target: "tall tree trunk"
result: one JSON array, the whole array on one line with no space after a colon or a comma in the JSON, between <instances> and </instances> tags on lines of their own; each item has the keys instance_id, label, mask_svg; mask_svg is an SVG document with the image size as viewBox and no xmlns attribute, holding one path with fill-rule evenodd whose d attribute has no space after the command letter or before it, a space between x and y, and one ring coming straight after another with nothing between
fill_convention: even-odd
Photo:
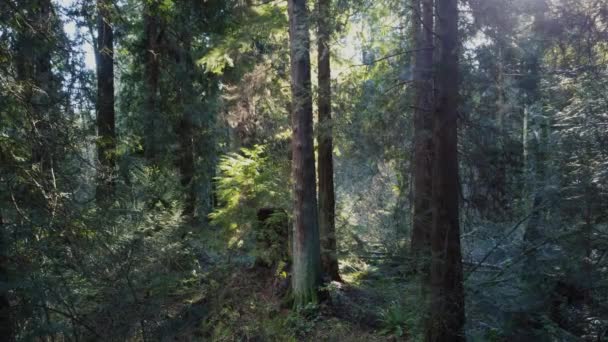
<instances>
[{"instance_id":1,"label":"tall tree trunk","mask_svg":"<svg viewBox=\"0 0 608 342\"><path fill-rule=\"evenodd\" d=\"M465 321L461 247L460 243L459 210L457 127L459 82L458 56L458 13L457 0L436 0L437 25L439 61L437 77L438 101L434 116L434 154L433 175L434 181L432 195L433 221L431 235L431 242L430 313L427 324L426 341L465 341L464 326Z\"/></svg>"},{"instance_id":2,"label":"tall tree trunk","mask_svg":"<svg viewBox=\"0 0 608 342\"><path fill-rule=\"evenodd\" d=\"M145 1L144 12L144 25L145 35L144 42L145 46L144 59L144 83L145 99L144 108L145 112L144 137L144 154L147 159L154 162L158 156L158 149L157 134L160 123L159 99L158 98L160 66L160 56L159 45L161 37L160 26L160 19L158 15L159 5L157 0Z\"/></svg>"},{"instance_id":3,"label":"tall tree trunk","mask_svg":"<svg viewBox=\"0 0 608 342\"><path fill-rule=\"evenodd\" d=\"M213 75L205 74L204 77L199 79L204 90L205 98L198 99L201 107L205 109L200 112L196 113L197 117L193 118L194 122L194 150L196 175L195 180L197 200L197 209L198 215L202 224L208 223L208 214L213 210L214 204L214 187L213 183L216 172L217 160L215 115L208 105L218 93L218 81Z\"/></svg>"},{"instance_id":4,"label":"tall tree trunk","mask_svg":"<svg viewBox=\"0 0 608 342\"><path fill-rule=\"evenodd\" d=\"M335 197L333 167L333 148L331 106L331 77L330 54L330 10L331 0L318 0L318 11L317 15L318 35L317 43L318 53L318 142L319 216L319 226L321 245L321 261L324 275L335 281L341 281L339 273L335 227Z\"/></svg>"},{"instance_id":5,"label":"tall tree trunk","mask_svg":"<svg viewBox=\"0 0 608 342\"><path fill-rule=\"evenodd\" d=\"M27 115L32 127L32 162L40 165L40 170L44 172L51 169L52 151L51 147L53 143L50 128L50 114L55 101L55 90L52 85L51 53L53 41L53 26L55 18L50 0L36 0L29 3L33 10L28 12L26 20L29 24L24 26L17 34L16 51L16 68L18 80L23 83L23 98L25 103Z\"/></svg>"},{"instance_id":6,"label":"tall tree trunk","mask_svg":"<svg viewBox=\"0 0 608 342\"><path fill-rule=\"evenodd\" d=\"M315 164L313 148L313 132L311 82L310 49L309 27L306 0L288 0L288 6L290 30L291 83L292 93L292 176L294 184L294 208L293 263L292 286L295 306L301 306L318 300L318 287L321 282L320 247L316 193Z\"/></svg>"},{"instance_id":7,"label":"tall tree trunk","mask_svg":"<svg viewBox=\"0 0 608 342\"><path fill-rule=\"evenodd\" d=\"M542 97L540 85L541 79L541 66L544 47L542 42L544 19L544 12L548 9L545 1L540 1L536 4L533 31L535 39L541 39L530 57L528 71L531 82L526 90L528 102L524 110L528 112L527 119L532 121L533 128L540 133L531 140L527 142L531 155L527 158L533 169L532 180L533 198L530 218L527 223L523 237L524 251L530 250L541 242L543 235L541 229L544 213L543 207L545 200L544 196L546 179L547 145L549 137L549 125L543 112ZM526 253L524 264L524 278L533 283L537 283L542 280L537 276L536 252Z\"/></svg>"},{"instance_id":8,"label":"tall tree trunk","mask_svg":"<svg viewBox=\"0 0 608 342\"><path fill-rule=\"evenodd\" d=\"M582 231L582 236L584 251L584 256L581 267L583 278L587 284L585 288L583 288L583 295L585 302L590 303L591 299L592 290L594 287L593 270L594 272L593 253L594 242L593 235L593 224L592 220L594 215L594 200L591 195L593 191L592 187L588 187L586 193L586 207L584 211L584 218L585 222Z\"/></svg>"},{"instance_id":9,"label":"tall tree trunk","mask_svg":"<svg viewBox=\"0 0 608 342\"><path fill-rule=\"evenodd\" d=\"M433 25L434 0L423 0L421 5L420 0L413 0L413 6L414 26L413 33L415 41L414 70L415 93L414 124L414 192L413 223L411 241L411 247L418 270L428 270L428 260L430 256L430 237L432 220L431 203L432 192L433 128L434 91L433 78L433 42L434 38Z\"/></svg>"},{"instance_id":10,"label":"tall tree trunk","mask_svg":"<svg viewBox=\"0 0 608 342\"><path fill-rule=\"evenodd\" d=\"M39 89L34 97L35 114L40 122L37 128L39 135L36 148L34 150L34 160L40 163L42 171L49 171L52 167L52 163L53 155L51 146L54 143L51 135L51 108L56 100L53 95L56 90L52 88L51 47L48 36L52 34L52 29L54 18L53 8L50 0L41 0L38 14L36 19L38 27L41 31L36 33L36 38L37 42L42 49L38 51L34 52L35 64L35 84Z\"/></svg>"},{"instance_id":11,"label":"tall tree trunk","mask_svg":"<svg viewBox=\"0 0 608 342\"><path fill-rule=\"evenodd\" d=\"M496 38L497 52L496 89L497 87L496 115L495 119L498 136L493 139L492 144L494 144L496 151L501 151L501 153L495 152L492 157L494 166L492 170L494 174L490 189L494 194L490 212L484 213L486 217L492 220L500 220L508 210L509 205L507 196L508 192L507 173L508 163L504 156L510 151L505 151L509 140L506 137L505 120L508 113L507 103L505 93L505 77L504 66L505 62L504 51L505 44L501 38Z\"/></svg>"},{"instance_id":12,"label":"tall tree trunk","mask_svg":"<svg viewBox=\"0 0 608 342\"><path fill-rule=\"evenodd\" d=\"M112 194L113 178L112 174L115 167L115 152L116 144L115 121L114 96L114 71L113 58L114 54L113 41L113 30L111 24L111 18L110 14L112 2L108 0L97 0L98 14L98 21L97 26L98 32L96 58L97 60L97 115L96 119L98 136L97 141L97 147L98 159L100 163L100 173L98 180L96 195L98 201L104 201Z\"/></svg>"},{"instance_id":13,"label":"tall tree trunk","mask_svg":"<svg viewBox=\"0 0 608 342\"><path fill-rule=\"evenodd\" d=\"M194 99L193 80L192 73L195 67L192 61L191 52L191 44L192 36L187 32L183 32L183 45L178 52L178 59L179 73L183 77L182 82L178 85L178 96L181 102L182 114L179 124L177 133L179 138L180 150L178 156L178 166L180 171L181 177L180 181L186 192L185 207L184 205L183 215L191 220L194 218L196 206L196 188L194 182L194 128L193 115Z\"/></svg>"}]
</instances>

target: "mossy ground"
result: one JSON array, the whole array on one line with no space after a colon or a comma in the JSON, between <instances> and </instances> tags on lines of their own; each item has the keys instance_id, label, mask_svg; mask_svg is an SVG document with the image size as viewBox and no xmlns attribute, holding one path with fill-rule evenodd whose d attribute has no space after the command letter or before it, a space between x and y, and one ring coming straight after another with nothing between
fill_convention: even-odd
<instances>
[{"instance_id":1,"label":"mossy ground","mask_svg":"<svg viewBox=\"0 0 608 342\"><path fill-rule=\"evenodd\" d=\"M294 310L285 299L289 280L277 275L270 269L258 267L233 269L225 278L217 281L217 290L207 293L216 293L215 297L206 299L205 305L208 309L204 317L167 337L169 340L184 341L381 341L416 340L419 311L419 305L393 300L414 292L414 283L408 283L399 272L399 267L389 268L370 266L354 259L341 265L344 283L332 283L325 289L330 299L319 304L306 306L298 310Z\"/></svg>"}]
</instances>

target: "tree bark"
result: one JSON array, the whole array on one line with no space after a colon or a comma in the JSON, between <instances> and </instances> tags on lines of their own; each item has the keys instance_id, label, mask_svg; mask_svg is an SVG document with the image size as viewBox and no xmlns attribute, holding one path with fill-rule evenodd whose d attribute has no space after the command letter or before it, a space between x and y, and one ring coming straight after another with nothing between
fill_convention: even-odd
<instances>
[{"instance_id":1,"label":"tree bark","mask_svg":"<svg viewBox=\"0 0 608 342\"><path fill-rule=\"evenodd\" d=\"M36 33L36 39L42 49L34 53L35 63L35 83L41 91L36 91L34 98L34 103L36 115L40 123L38 129L40 139L38 139L36 147L34 151L34 160L40 163L42 170L51 170L53 155L51 147L53 143L51 133L51 108L56 100L53 95L56 89L53 89L52 83L51 52L52 48L48 40L48 36L52 34L52 29L54 18L51 0L40 0L40 12L36 18L39 29L44 31Z\"/></svg>"},{"instance_id":2,"label":"tree bark","mask_svg":"<svg viewBox=\"0 0 608 342\"><path fill-rule=\"evenodd\" d=\"M98 31L96 56L97 62L97 115L96 119L97 127L97 148L98 158L100 165L96 195L98 202L104 201L112 194L113 180L113 171L115 167L116 140L115 125L114 92L114 70L113 59L114 55L113 40L113 30L111 24L110 10L112 5L111 1L107 0L97 0L98 16L98 20L97 27Z\"/></svg>"},{"instance_id":3,"label":"tree bark","mask_svg":"<svg viewBox=\"0 0 608 342\"><path fill-rule=\"evenodd\" d=\"M318 147L319 211L319 226L321 246L321 262L324 275L335 281L341 281L339 273L335 227L335 197L333 167L333 147L331 107L331 75L330 52L330 8L331 0L318 0L318 37L317 41L318 53Z\"/></svg>"},{"instance_id":4,"label":"tree bark","mask_svg":"<svg viewBox=\"0 0 608 342\"><path fill-rule=\"evenodd\" d=\"M35 0L30 5L34 9L27 13L26 21L31 23L18 32L16 46L17 64L16 68L18 80L23 83L23 96L28 116L32 126L32 162L39 165L42 172L50 170L52 163L52 149L53 141L50 128L51 118L51 112L56 100L55 91L52 84L51 53L55 42L53 38L53 27L56 20L50 0Z\"/></svg>"},{"instance_id":5,"label":"tree bark","mask_svg":"<svg viewBox=\"0 0 608 342\"><path fill-rule=\"evenodd\" d=\"M431 203L432 192L433 128L434 91L433 78L433 60L434 20L433 16L434 6L434 0L423 0L421 5L420 0L413 0L414 14L414 28L413 33L415 41L414 70L415 93L414 124L414 194L413 221L411 241L411 247L417 269L426 273L430 256L430 237L432 220Z\"/></svg>"},{"instance_id":6,"label":"tree bark","mask_svg":"<svg viewBox=\"0 0 608 342\"><path fill-rule=\"evenodd\" d=\"M315 164L313 145L313 132L311 82L310 49L309 27L306 0L288 0L288 6L290 30L291 83L292 95L292 176L294 184L294 205L293 268L292 287L295 306L302 306L308 303L318 301L318 287L321 282L320 247L316 193Z\"/></svg>"},{"instance_id":7,"label":"tree bark","mask_svg":"<svg viewBox=\"0 0 608 342\"><path fill-rule=\"evenodd\" d=\"M144 154L146 158L151 161L155 161L158 156L158 150L157 133L160 123L159 101L158 97L160 66L160 53L159 45L161 37L160 28L160 19L158 16L158 9L159 5L157 0L145 1L144 12L144 26L145 34L144 43L145 47L144 58L144 83L145 99L144 108L145 112L144 137Z\"/></svg>"},{"instance_id":8,"label":"tree bark","mask_svg":"<svg viewBox=\"0 0 608 342\"><path fill-rule=\"evenodd\" d=\"M11 309L8 294L8 276L7 263L8 259L7 246L3 224L3 218L0 212L0 336L2 336L4 341L14 341L13 323L11 317Z\"/></svg>"},{"instance_id":9,"label":"tree bark","mask_svg":"<svg viewBox=\"0 0 608 342\"><path fill-rule=\"evenodd\" d=\"M549 125L543 113L542 95L540 86L541 78L542 57L544 53L544 47L542 42L545 11L549 9L544 1L539 1L536 5L534 18L533 35L541 40L529 58L528 73L531 80L526 90L527 100L525 111L527 111L526 120L531 120L534 129L541 133L526 143L531 154L527 159L533 169L533 183L531 187L533 190L532 213L527 223L523 237L524 251L532 249L543 240L543 233L541 228L546 211L543 207L545 200L545 193L547 150L549 135ZM524 262L524 278L532 284L539 285L542 280L538 277L536 257L536 253L527 253ZM540 112L530 113L530 107ZM528 122L525 122L527 130Z\"/></svg>"},{"instance_id":10,"label":"tree bark","mask_svg":"<svg viewBox=\"0 0 608 342\"><path fill-rule=\"evenodd\" d=\"M180 71L184 81L178 87L178 96L181 102L182 116L180 120L178 132L180 147L178 165L180 171L181 177L180 181L186 192L185 206L182 214L192 220L194 217L196 206L196 188L194 182L194 174L195 170L194 161L194 135L193 108L195 93L194 95L192 72L195 67L192 61L191 52L191 42L192 38L189 33L183 32L183 45L179 52L179 57Z\"/></svg>"},{"instance_id":11,"label":"tree bark","mask_svg":"<svg viewBox=\"0 0 608 342\"><path fill-rule=\"evenodd\" d=\"M434 180L432 198L433 221L431 235L431 248L432 252L430 282L430 314L427 322L426 341L465 341L464 328L465 321L461 247L460 242L457 130L459 80L458 57L458 13L457 0L436 0L439 62L437 77L438 101L434 116L434 154L433 176Z\"/></svg>"}]
</instances>

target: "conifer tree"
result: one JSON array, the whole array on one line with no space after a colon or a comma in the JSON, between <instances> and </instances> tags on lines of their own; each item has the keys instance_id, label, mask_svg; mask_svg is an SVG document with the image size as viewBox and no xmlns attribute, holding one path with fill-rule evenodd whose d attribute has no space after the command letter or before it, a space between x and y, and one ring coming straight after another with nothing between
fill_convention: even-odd
<instances>
[{"instance_id":1,"label":"conifer tree","mask_svg":"<svg viewBox=\"0 0 608 342\"><path fill-rule=\"evenodd\" d=\"M111 12L112 2L109 0L97 0L97 6L98 12L96 53L97 67L97 114L96 118L97 128L97 152L100 165L96 195L98 201L103 201L112 194L113 181L112 176L115 166L116 142L114 96L114 52L113 31L111 17Z\"/></svg>"},{"instance_id":2,"label":"conifer tree","mask_svg":"<svg viewBox=\"0 0 608 342\"><path fill-rule=\"evenodd\" d=\"M458 144L457 135L459 84L459 58L458 11L457 0L436 0L438 49L437 92L437 102L433 117L434 121L434 150L432 204L432 215L430 281L430 314L427 322L426 341L438 342L449 341L465 341L464 326L465 321L463 277L459 217Z\"/></svg>"},{"instance_id":3,"label":"conifer tree","mask_svg":"<svg viewBox=\"0 0 608 342\"><path fill-rule=\"evenodd\" d=\"M411 242L411 248L414 254L415 260L419 267L428 270L422 263L426 263L430 257L430 237L432 221L431 202L432 191L433 131L434 91L433 83L434 29L434 0L413 0L413 14L414 64L414 88L415 92L414 107L414 163L413 180L414 184L413 199L413 220Z\"/></svg>"},{"instance_id":4,"label":"conifer tree","mask_svg":"<svg viewBox=\"0 0 608 342\"><path fill-rule=\"evenodd\" d=\"M331 0L318 0L317 25L318 29L317 40L318 62L318 134L317 138L318 142L319 215L319 226L321 245L321 258L324 275L335 281L340 281L338 264L335 225L335 193L334 186L332 120L331 113L331 52L330 44L331 22Z\"/></svg>"},{"instance_id":5,"label":"conifer tree","mask_svg":"<svg viewBox=\"0 0 608 342\"><path fill-rule=\"evenodd\" d=\"M292 95L292 174L294 186L293 241L293 269L292 280L293 294L296 306L301 306L318 300L318 287L321 281L320 245L316 193L315 161L313 147L313 130L311 84L310 46L308 14L305 0L289 0L288 5L290 28L291 83Z\"/></svg>"}]
</instances>

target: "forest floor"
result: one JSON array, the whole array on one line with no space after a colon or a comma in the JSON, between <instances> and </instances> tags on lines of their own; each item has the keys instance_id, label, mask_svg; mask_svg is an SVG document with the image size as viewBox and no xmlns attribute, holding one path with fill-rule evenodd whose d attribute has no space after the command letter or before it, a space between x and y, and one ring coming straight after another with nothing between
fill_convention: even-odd
<instances>
[{"instance_id":1,"label":"forest floor","mask_svg":"<svg viewBox=\"0 0 608 342\"><path fill-rule=\"evenodd\" d=\"M177 300L173 311L154 333L162 341L335 341L422 341L421 289L420 283L408 273L407 263L402 260L386 260L378 262L355 258L341 261L341 274L344 282L332 282L325 289L329 299L316 306L307 307L298 311L293 310L285 300L290 282L283 272L277 271L277 267L271 268L236 262L214 266L206 281L202 282L196 296ZM470 317L470 338L474 341L506 341L503 335L495 335L486 325L501 312L508 313L508 291L498 288L487 291L486 296L492 297L498 306L488 306L485 300L469 301ZM564 341L580 341L576 337L556 325L547 323L534 329L541 337L558 336ZM534 330L527 329L526 336Z\"/></svg>"},{"instance_id":2,"label":"forest floor","mask_svg":"<svg viewBox=\"0 0 608 342\"><path fill-rule=\"evenodd\" d=\"M359 260L342 264L343 283L332 282L326 289L330 299L317 306L308 307L296 312L284 300L289 284L289 279L270 268L258 267L235 267L223 270L224 277L212 279L203 292L214 295L208 297L204 295L186 300L183 305L176 305L175 311L156 335L164 341L360 341L377 341L418 340L411 337L417 334L414 327L418 326L419 313L415 304L401 302L395 298L416 298L416 296L404 296L404 291L415 291L413 283L408 283L400 272L400 268L389 264L371 266Z\"/></svg>"}]
</instances>

